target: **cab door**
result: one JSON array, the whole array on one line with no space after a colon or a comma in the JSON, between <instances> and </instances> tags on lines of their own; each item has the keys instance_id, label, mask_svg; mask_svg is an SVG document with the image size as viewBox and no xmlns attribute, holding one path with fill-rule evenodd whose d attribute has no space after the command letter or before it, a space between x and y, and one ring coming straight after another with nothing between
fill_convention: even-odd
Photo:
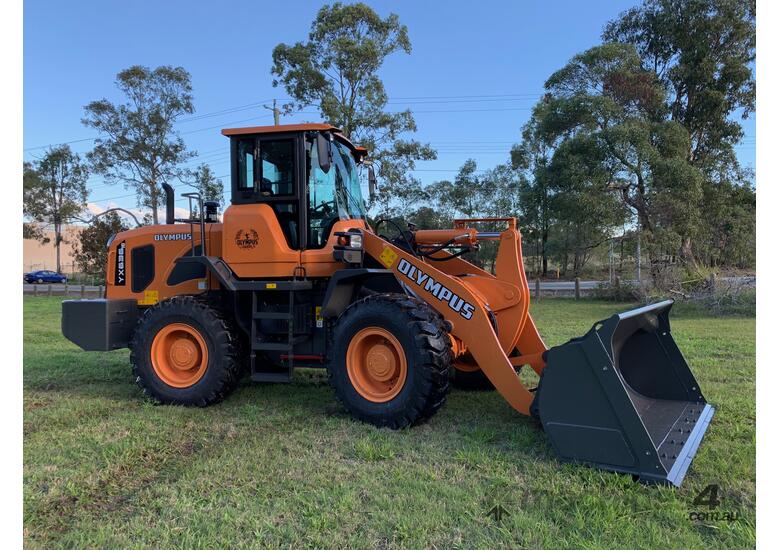
<instances>
[{"instance_id":1,"label":"cab door","mask_svg":"<svg viewBox=\"0 0 780 550\"><path fill-rule=\"evenodd\" d=\"M231 139L232 177L232 189L231 206L225 211L222 243L223 257L237 275L243 278L261 278L292 277L300 264L300 252L305 243L305 237L300 228L304 226L300 207L301 171L303 155L303 146L300 134L277 133L269 135L239 136Z\"/></svg>"},{"instance_id":2,"label":"cab door","mask_svg":"<svg viewBox=\"0 0 780 550\"><path fill-rule=\"evenodd\" d=\"M337 185L345 185L344 179L348 168L342 155L336 148L339 145L333 144L334 149L331 156L332 164L328 172L324 172L320 169L317 148L313 146L307 147L307 178L306 193L302 203L306 209L307 245L301 256L301 262L308 277L328 277L346 265L334 259L333 252L337 238L336 233L347 231L354 228L363 229L367 227L363 219L352 218L337 195Z\"/></svg>"}]
</instances>

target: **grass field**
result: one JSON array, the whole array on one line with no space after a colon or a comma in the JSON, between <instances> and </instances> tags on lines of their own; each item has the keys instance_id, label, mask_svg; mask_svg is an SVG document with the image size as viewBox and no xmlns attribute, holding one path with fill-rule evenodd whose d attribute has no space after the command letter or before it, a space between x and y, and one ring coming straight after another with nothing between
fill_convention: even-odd
<instances>
[{"instance_id":1,"label":"grass field","mask_svg":"<svg viewBox=\"0 0 780 550\"><path fill-rule=\"evenodd\" d=\"M156 406L144 400L131 378L127 351L87 354L63 339L59 329L59 298L26 298L24 325L24 508L25 542L27 547L240 546L252 547L383 548L747 548L755 545L755 319L742 317L710 318L689 312L672 318L675 337L707 396L719 409L681 490L633 483L630 477L557 462L544 434L532 421L514 412L496 393L451 392L446 405L427 424L395 432L355 422L338 407L322 371L299 371L291 385L262 385L245 382L224 403L205 409ZM589 301L546 300L531 309L547 343L553 345L585 332L594 321L631 305ZM700 521L689 518L692 511L710 511L692 501L708 484L719 484L719 516ZM498 503L508 512L499 523L486 513Z\"/></svg>"}]
</instances>

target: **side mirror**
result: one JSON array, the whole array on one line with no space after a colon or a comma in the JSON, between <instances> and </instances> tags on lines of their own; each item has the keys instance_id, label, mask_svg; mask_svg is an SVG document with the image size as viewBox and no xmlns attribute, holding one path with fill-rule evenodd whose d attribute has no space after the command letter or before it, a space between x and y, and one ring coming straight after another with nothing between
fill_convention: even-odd
<instances>
[{"instance_id":1,"label":"side mirror","mask_svg":"<svg viewBox=\"0 0 780 550\"><path fill-rule=\"evenodd\" d=\"M325 173L329 172L331 165L331 145L330 141L326 135L322 133L317 133L317 154L320 168Z\"/></svg>"},{"instance_id":2,"label":"side mirror","mask_svg":"<svg viewBox=\"0 0 780 550\"><path fill-rule=\"evenodd\" d=\"M373 165L369 164L368 167L368 185L369 195L371 199L376 195L377 187L377 181L375 171Z\"/></svg>"}]
</instances>

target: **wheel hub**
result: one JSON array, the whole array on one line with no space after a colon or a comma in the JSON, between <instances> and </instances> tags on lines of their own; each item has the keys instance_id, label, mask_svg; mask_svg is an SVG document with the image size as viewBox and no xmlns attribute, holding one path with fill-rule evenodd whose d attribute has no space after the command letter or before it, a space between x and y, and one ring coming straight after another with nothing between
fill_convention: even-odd
<instances>
[{"instance_id":1,"label":"wheel hub","mask_svg":"<svg viewBox=\"0 0 780 550\"><path fill-rule=\"evenodd\" d=\"M184 388L192 386L202 378L208 367L208 349L204 339L198 330L188 324L180 323L173 323L163 327L155 336L152 343L150 356L153 369L158 377L167 385L178 388Z\"/></svg>"},{"instance_id":2,"label":"wheel hub","mask_svg":"<svg viewBox=\"0 0 780 550\"><path fill-rule=\"evenodd\" d=\"M170 358L174 367L183 370L188 370L197 367L199 351L196 344L187 338L178 338L171 346Z\"/></svg>"},{"instance_id":3,"label":"wheel hub","mask_svg":"<svg viewBox=\"0 0 780 550\"><path fill-rule=\"evenodd\" d=\"M403 348L398 339L385 329L378 327L369 327L361 330L353 336L348 347L346 364L348 375L353 386L360 395L369 401L381 403L390 401L399 394L406 381L407 373L407 361Z\"/></svg>"},{"instance_id":4,"label":"wheel hub","mask_svg":"<svg viewBox=\"0 0 780 550\"><path fill-rule=\"evenodd\" d=\"M367 362L369 372L374 379L381 381L387 381L395 374L397 374L398 367L398 363L390 346L385 343L380 343L371 347L367 354Z\"/></svg>"}]
</instances>

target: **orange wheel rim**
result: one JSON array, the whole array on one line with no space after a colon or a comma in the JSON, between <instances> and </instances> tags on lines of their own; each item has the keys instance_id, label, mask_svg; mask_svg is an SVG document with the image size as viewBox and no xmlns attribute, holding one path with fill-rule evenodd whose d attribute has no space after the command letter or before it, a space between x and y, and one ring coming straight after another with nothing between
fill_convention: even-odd
<instances>
[{"instance_id":1,"label":"orange wheel rim","mask_svg":"<svg viewBox=\"0 0 780 550\"><path fill-rule=\"evenodd\" d=\"M198 330L189 325L182 323L173 323L164 327L155 335L151 348L151 360L154 371L163 382L170 386L178 388L184 388L192 386L202 378L208 367L208 349L205 341Z\"/></svg>"},{"instance_id":2,"label":"orange wheel rim","mask_svg":"<svg viewBox=\"0 0 780 550\"><path fill-rule=\"evenodd\" d=\"M397 338L385 329L377 327L367 327L354 335L348 347L346 360L347 372L352 385L361 396L370 401L380 403L388 402L398 395L405 384L408 370L406 357L403 348Z\"/></svg>"}]
</instances>

